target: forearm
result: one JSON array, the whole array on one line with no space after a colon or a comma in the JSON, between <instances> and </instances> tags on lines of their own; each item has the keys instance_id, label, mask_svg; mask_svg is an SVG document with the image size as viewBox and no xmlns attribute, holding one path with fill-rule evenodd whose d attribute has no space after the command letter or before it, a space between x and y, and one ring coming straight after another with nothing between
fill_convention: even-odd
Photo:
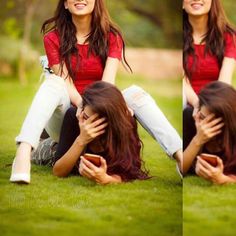
<instances>
[{"instance_id":1,"label":"forearm","mask_svg":"<svg viewBox=\"0 0 236 236\"><path fill-rule=\"evenodd\" d=\"M200 143L199 142L196 136L191 140L191 141L187 148L184 150L183 155L183 174L185 175L187 173L196 157L199 153L201 150L203 145Z\"/></svg>"},{"instance_id":2,"label":"forearm","mask_svg":"<svg viewBox=\"0 0 236 236\"><path fill-rule=\"evenodd\" d=\"M194 91L188 79L186 78L183 79L183 84L184 90L186 97L188 103L194 107L197 105L199 100L197 95Z\"/></svg>"},{"instance_id":3,"label":"forearm","mask_svg":"<svg viewBox=\"0 0 236 236\"><path fill-rule=\"evenodd\" d=\"M65 66L64 66L62 70L61 69L60 65L54 65L52 68L52 69L56 75L62 77L64 80L66 84L66 86L70 99L71 103L77 107L79 107L81 105L82 101L81 95L78 92L73 82L72 77L71 79L68 75L68 72Z\"/></svg>"},{"instance_id":4,"label":"forearm","mask_svg":"<svg viewBox=\"0 0 236 236\"><path fill-rule=\"evenodd\" d=\"M68 151L57 161L53 167L53 174L59 177L65 177L69 175L73 168L76 164L79 158L85 147L85 145L81 143L79 137L74 141L74 142Z\"/></svg>"},{"instance_id":5,"label":"forearm","mask_svg":"<svg viewBox=\"0 0 236 236\"><path fill-rule=\"evenodd\" d=\"M67 80L66 78L66 83L67 89L70 99L71 103L77 107L81 107L80 106L82 102L82 98L80 94L79 94L72 81L70 81L69 77Z\"/></svg>"},{"instance_id":6,"label":"forearm","mask_svg":"<svg viewBox=\"0 0 236 236\"><path fill-rule=\"evenodd\" d=\"M219 76L218 80L226 83L231 84L232 82L233 73L235 68L235 60L233 58L229 58L225 57L223 60Z\"/></svg>"},{"instance_id":7,"label":"forearm","mask_svg":"<svg viewBox=\"0 0 236 236\"><path fill-rule=\"evenodd\" d=\"M103 72L102 81L108 82L112 84L115 84L115 80L116 76L119 63L119 60L115 58L108 57L107 61L106 62L105 68Z\"/></svg>"}]
</instances>

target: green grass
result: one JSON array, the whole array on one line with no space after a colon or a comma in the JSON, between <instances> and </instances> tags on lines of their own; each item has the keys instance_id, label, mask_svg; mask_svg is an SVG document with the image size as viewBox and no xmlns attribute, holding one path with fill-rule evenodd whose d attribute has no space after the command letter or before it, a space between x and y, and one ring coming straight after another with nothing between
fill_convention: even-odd
<instances>
[{"instance_id":1,"label":"green grass","mask_svg":"<svg viewBox=\"0 0 236 236\"><path fill-rule=\"evenodd\" d=\"M207 236L211 235L216 236L232 236L236 235L235 225L236 219L236 214L235 216L236 208L236 191L235 184L224 186L218 186L211 183L197 176L188 176L184 178L183 185L183 235L187 236L191 235L192 236ZM233 83L234 89L236 86L236 74L233 79Z\"/></svg>"},{"instance_id":2,"label":"green grass","mask_svg":"<svg viewBox=\"0 0 236 236\"><path fill-rule=\"evenodd\" d=\"M105 236L128 235L141 235L176 236L182 235L182 183L175 170L175 163L169 160L156 142L140 127L140 136L144 143L144 159L151 175L156 177L146 181L137 181L120 185L100 186L81 177L72 177L61 179L53 176L49 167L32 166L32 182L29 186L10 184L9 179L11 167L7 165L12 162L16 150L14 139L18 132L38 85L32 82L26 87L22 87L14 80L0 79L0 86L0 197L0 229L1 235L76 235L98 235ZM141 78L133 78L129 76L118 75L118 87L123 88L133 83L140 85L152 94L169 119L180 132L181 129L181 82L176 80L156 81L148 81Z\"/></svg>"},{"instance_id":3,"label":"green grass","mask_svg":"<svg viewBox=\"0 0 236 236\"><path fill-rule=\"evenodd\" d=\"M183 235L188 236L199 236L197 235L206 236L212 235L217 236L234 236L236 231L235 230L235 225L236 217L235 213L236 209L236 190L235 185L219 186L213 184L196 176L188 176L190 177L185 177L183 187Z\"/></svg>"}]
</instances>

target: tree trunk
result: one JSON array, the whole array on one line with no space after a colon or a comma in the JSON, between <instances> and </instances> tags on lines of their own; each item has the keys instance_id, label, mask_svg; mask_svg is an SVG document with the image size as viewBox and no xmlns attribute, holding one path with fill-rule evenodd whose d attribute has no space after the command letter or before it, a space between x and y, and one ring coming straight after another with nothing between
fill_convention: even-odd
<instances>
[{"instance_id":1,"label":"tree trunk","mask_svg":"<svg viewBox=\"0 0 236 236\"><path fill-rule=\"evenodd\" d=\"M31 28L32 28L33 17L36 7L38 1L36 0L29 0L27 1L26 2L26 11L24 21L24 27L23 34L22 45L20 49L19 55L18 74L19 80L22 85L26 85L27 84L26 69L26 58L27 50L29 49L30 45Z\"/></svg>"}]
</instances>

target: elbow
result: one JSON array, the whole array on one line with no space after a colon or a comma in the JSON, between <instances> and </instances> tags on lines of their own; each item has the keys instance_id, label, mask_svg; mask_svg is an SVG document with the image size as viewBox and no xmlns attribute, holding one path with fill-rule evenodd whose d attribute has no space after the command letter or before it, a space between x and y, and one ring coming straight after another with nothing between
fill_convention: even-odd
<instances>
[{"instance_id":1,"label":"elbow","mask_svg":"<svg viewBox=\"0 0 236 236\"><path fill-rule=\"evenodd\" d=\"M54 176L56 176L60 178L66 177L68 176L64 174L64 173L54 166L53 168L53 172L52 170Z\"/></svg>"},{"instance_id":2,"label":"elbow","mask_svg":"<svg viewBox=\"0 0 236 236\"><path fill-rule=\"evenodd\" d=\"M188 168L183 165L181 172L184 178L187 174L189 169L190 168Z\"/></svg>"}]
</instances>

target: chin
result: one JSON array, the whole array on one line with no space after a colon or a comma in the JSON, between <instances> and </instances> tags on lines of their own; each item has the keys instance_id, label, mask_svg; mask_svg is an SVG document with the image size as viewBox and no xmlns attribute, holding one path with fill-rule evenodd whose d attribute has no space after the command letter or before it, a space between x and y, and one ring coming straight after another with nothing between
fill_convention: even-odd
<instances>
[{"instance_id":1,"label":"chin","mask_svg":"<svg viewBox=\"0 0 236 236\"><path fill-rule=\"evenodd\" d=\"M201 12L193 11L195 12L190 12L189 15L196 16L203 16L208 15L208 12Z\"/></svg>"},{"instance_id":2,"label":"chin","mask_svg":"<svg viewBox=\"0 0 236 236\"><path fill-rule=\"evenodd\" d=\"M71 13L73 14L71 15L78 16L82 16L91 15L91 12L85 11L76 11Z\"/></svg>"}]
</instances>

